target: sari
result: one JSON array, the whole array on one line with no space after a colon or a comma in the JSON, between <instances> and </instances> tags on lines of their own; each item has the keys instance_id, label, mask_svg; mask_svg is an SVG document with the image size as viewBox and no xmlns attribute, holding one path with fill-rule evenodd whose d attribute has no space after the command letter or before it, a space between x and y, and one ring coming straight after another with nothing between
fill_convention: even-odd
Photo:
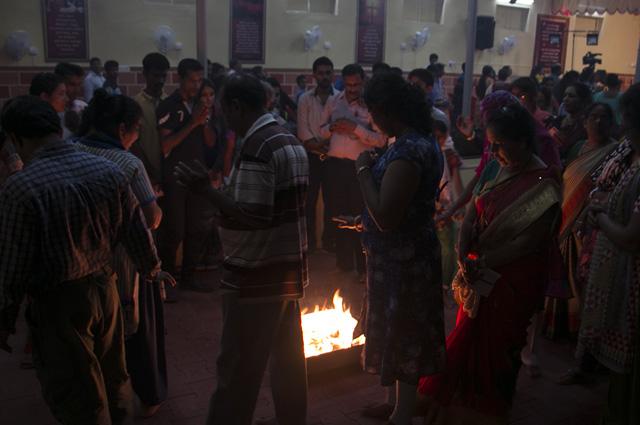
<instances>
[{"instance_id":1,"label":"sari","mask_svg":"<svg viewBox=\"0 0 640 425\"><path fill-rule=\"evenodd\" d=\"M588 200L588 196L594 185L591 176L600 166L605 159L616 147L618 143L610 143L605 145L596 147L578 156L569 163L563 174L562 215L562 223L559 233L558 242L562 264L558 268L563 270L555 276L561 275L561 279L552 279L548 288L543 317L543 331L550 339L566 332L576 338L580 324L579 317L580 301L582 293L582 289L575 278L575 272L581 248L579 239L573 230L577 220ZM589 141L585 140L574 147L576 152Z\"/></svg>"},{"instance_id":2,"label":"sari","mask_svg":"<svg viewBox=\"0 0 640 425\"><path fill-rule=\"evenodd\" d=\"M501 424L507 422L515 390L517 376L521 364L520 351L526 345L527 327L535 309L543 297L548 283L548 261L551 239L551 232L533 252L510 263L493 269L500 277L486 298L474 292L473 286L464 286L459 272L454 286L462 303L458 311L456 326L447 339L447 370L440 374L422 379L418 390L418 413L425 416L425 424ZM495 184L495 174L500 167L494 160L486 168L476 188L480 190L475 199L477 212L474 228L474 247L471 254L481 255L511 241L537 220L553 224L560 205L559 170L554 167L530 171L508 181Z\"/></svg>"}]
</instances>

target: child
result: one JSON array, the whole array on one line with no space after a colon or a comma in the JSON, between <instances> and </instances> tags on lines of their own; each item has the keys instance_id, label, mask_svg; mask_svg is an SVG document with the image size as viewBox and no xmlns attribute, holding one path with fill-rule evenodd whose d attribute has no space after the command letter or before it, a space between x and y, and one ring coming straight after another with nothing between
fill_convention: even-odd
<instances>
[{"instance_id":1,"label":"child","mask_svg":"<svg viewBox=\"0 0 640 425\"><path fill-rule=\"evenodd\" d=\"M443 174L440 185L441 189L436 207L436 216L440 215L452 204L455 199L453 193L455 188L456 195L459 197L463 190L462 180L461 180L459 168L462 164L460 157L454 146L453 142L449 134L449 127L447 122L436 117L433 122L433 133L439 143L445 159L444 163ZM441 246L442 256L443 286L443 297L444 303L447 308L454 308L448 298L448 290L452 281L456 271L455 238L454 225L452 220L446 220L437 224L437 231Z\"/></svg>"}]
</instances>

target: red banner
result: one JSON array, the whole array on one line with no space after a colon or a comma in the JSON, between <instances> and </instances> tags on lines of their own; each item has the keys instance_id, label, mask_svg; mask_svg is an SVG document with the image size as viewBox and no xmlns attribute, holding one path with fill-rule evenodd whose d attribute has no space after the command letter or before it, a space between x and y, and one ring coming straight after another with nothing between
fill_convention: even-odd
<instances>
[{"instance_id":1,"label":"red banner","mask_svg":"<svg viewBox=\"0 0 640 425\"><path fill-rule=\"evenodd\" d=\"M544 67L549 67L556 63L560 63L564 69L567 45L569 24L569 18L564 16L542 15L538 15L535 38L535 44L533 66L540 65Z\"/></svg>"},{"instance_id":2,"label":"red banner","mask_svg":"<svg viewBox=\"0 0 640 425\"><path fill-rule=\"evenodd\" d=\"M53 62L62 61L88 61L89 57L88 28L86 0L42 0L45 42L45 60Z\"/></svg>"},{"instance_id":3,"label":"red banner","mask_svg":"<svg viewBox=\"0 0 640 425\"><path fill-rule=\"evenodd\" d=\"M357 62L361 64L372 64L378 62L383 62L384 54L384 44L386 13L386 0L358 0L357 46Z\"/></svg>"},{"instance_id":4,"label":"red banner","mask_svg":"<svg viewBox=\"0 0 640 425\"><path fill-rule=\"evenodd\" d=\"M231 0L231 23L230 46L230 59L237 59L242 62L247 63L264 63L265 41L265 4L266 0Z\"/></svg>"}]
</instances>

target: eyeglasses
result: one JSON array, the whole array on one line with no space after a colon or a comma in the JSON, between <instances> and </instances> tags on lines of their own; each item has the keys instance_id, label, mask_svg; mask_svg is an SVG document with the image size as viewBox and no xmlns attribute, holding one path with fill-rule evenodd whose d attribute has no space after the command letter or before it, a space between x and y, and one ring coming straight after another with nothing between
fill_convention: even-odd
<instances>
[{"instance_id":1,"label":"eyeglasses","mask_svg":"<svg viewBox=\"0 0 640 425\"><path fill-rule=\"evenodd\" d=\"M594 122L608 122L610 121L610 117L608 115L590 114L589 113L588 119L589 121Z\"/></svg>"}]
</instances>

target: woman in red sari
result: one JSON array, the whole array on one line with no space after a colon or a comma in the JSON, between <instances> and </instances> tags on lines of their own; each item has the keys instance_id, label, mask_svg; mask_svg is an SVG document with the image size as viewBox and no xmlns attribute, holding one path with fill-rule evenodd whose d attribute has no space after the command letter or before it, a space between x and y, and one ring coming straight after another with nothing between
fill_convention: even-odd
<instances>
[{"instance_id":1,"label":"woman in red sari","mask_svg":"<svg viewBox=\"0 0 640 425\"><path fill-rule=\"evenodd\" d=\"M487 122L487 134L494 160L484 169L474 192L474 198L462 224L458 242L458 259L460 270L454 281L456 296L461 303L455 329L447 339L448 370L444 373L423 379L419 387L419 412L425 416L425 424L499 424L507 422L520 366L520 352L526 344L527 327L536 307L544 296L548 281L548 258L552 235L559 222L560 200L560 170L545 165L535 154L535 129L533 119L523 105L511 104L492 113Z\"/></svg>"}]
</instances>

